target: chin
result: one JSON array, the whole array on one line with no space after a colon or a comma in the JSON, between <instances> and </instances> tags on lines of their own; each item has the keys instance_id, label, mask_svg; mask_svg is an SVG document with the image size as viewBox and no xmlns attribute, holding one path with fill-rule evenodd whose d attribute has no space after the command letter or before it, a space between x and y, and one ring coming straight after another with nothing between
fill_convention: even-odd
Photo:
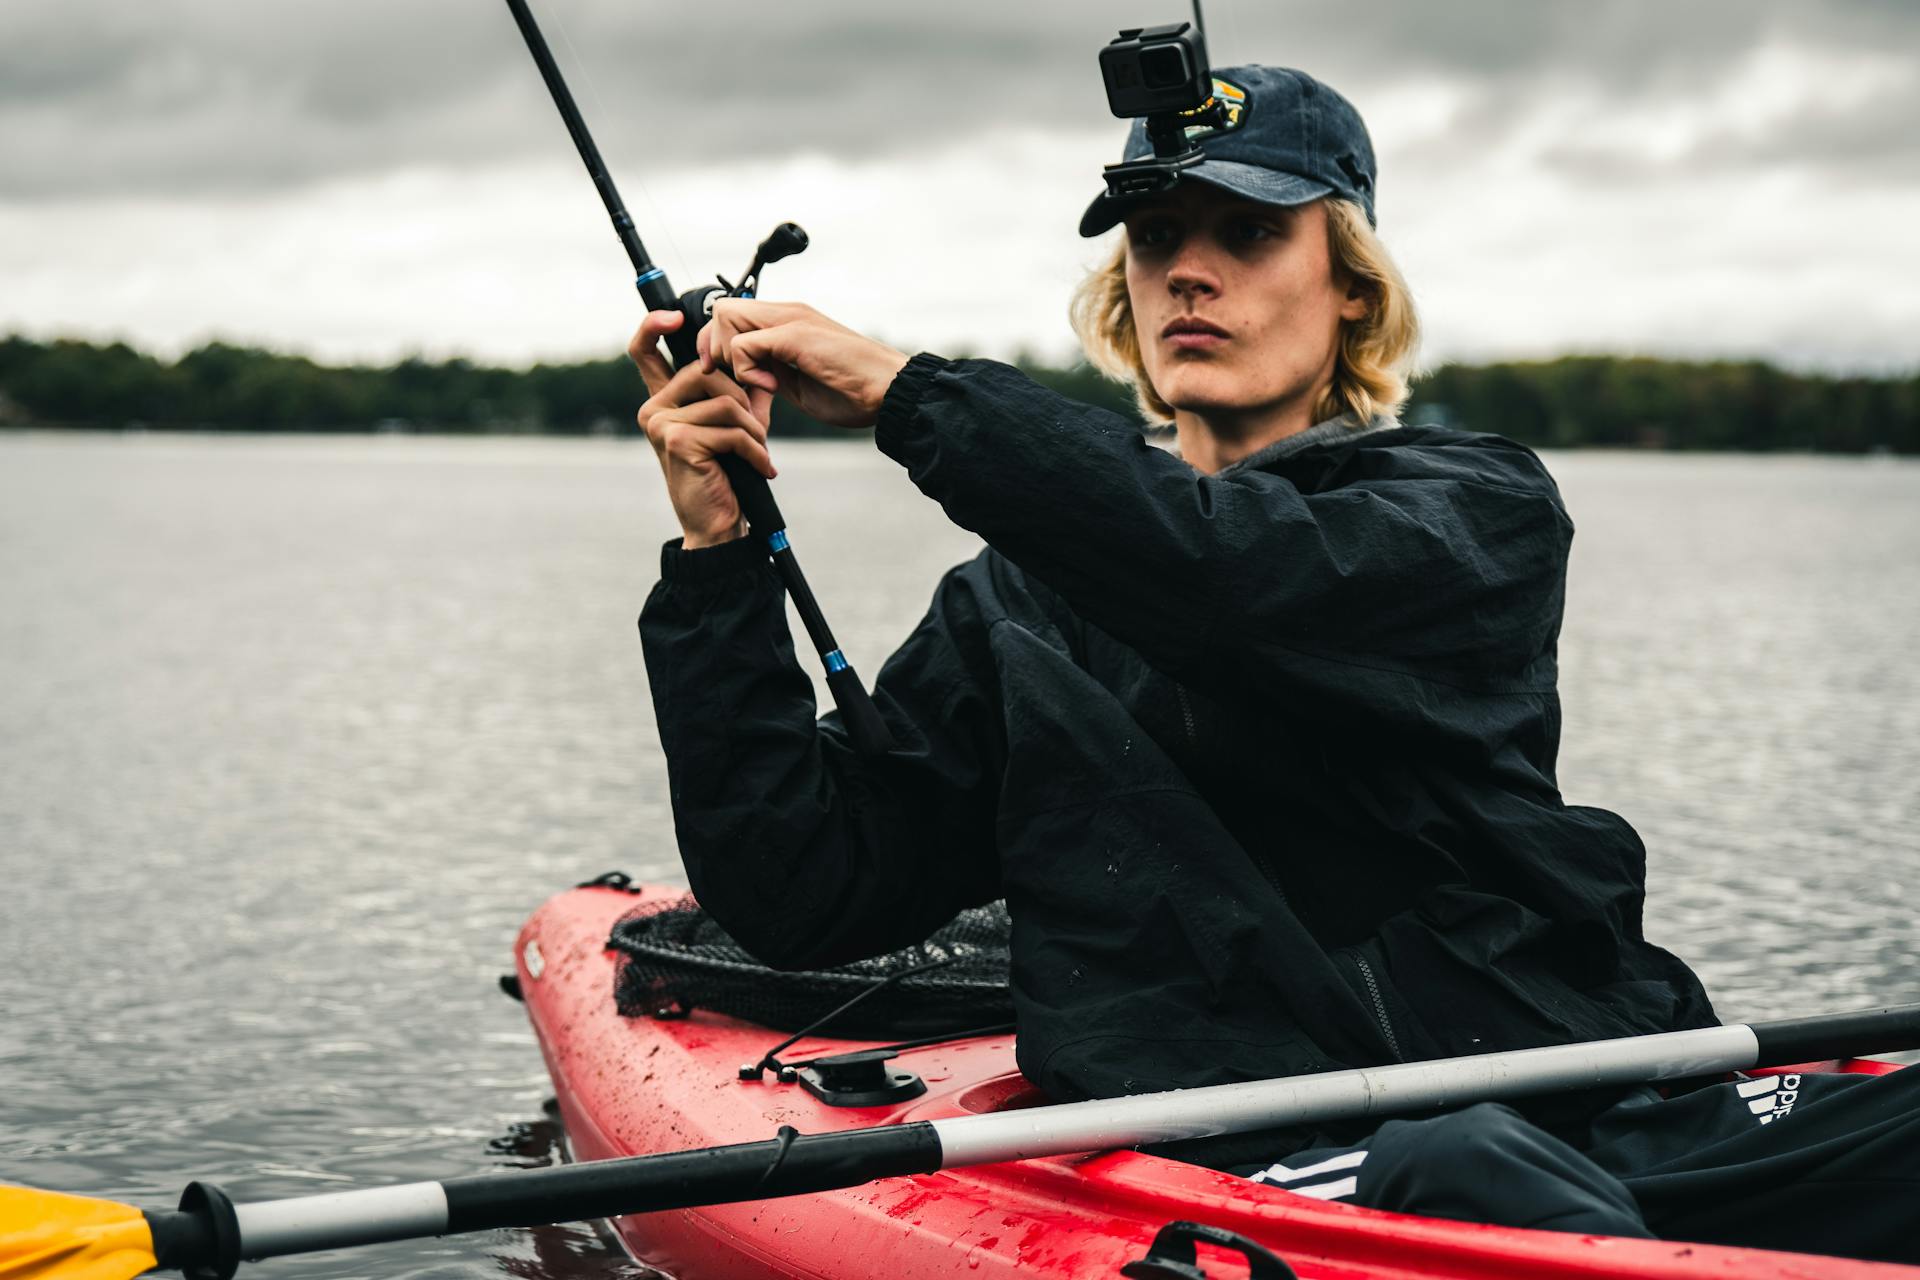
<instances>
[{"instance_id":1,"label":"chin","mask_svg":"<svg viewBox=\"0 0 1920 1280\"><path fill-rule=\"evenodd\" d=\"M1231 414L1257 408L1264 400L1225 370L1189 368L1166 380L1170 385L1160 393L1162 400L1177 410L1203 414Z\"/></svg>"}]
</instances>

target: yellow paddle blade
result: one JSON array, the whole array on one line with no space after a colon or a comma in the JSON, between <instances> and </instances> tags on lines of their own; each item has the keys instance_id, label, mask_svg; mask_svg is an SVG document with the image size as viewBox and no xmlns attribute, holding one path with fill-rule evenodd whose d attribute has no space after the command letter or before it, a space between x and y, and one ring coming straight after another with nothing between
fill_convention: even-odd
<instances>
[{"instance_id":1,"label":"yellow paddle blade","mask_svg":"<svg viewBox=\"0 0 1920 1280\"><path fill-rule=\"evenodd\" d=\"M0 1184L0 1280L129 1280L156 1266L149 1227L139 1209L114 1202Z\"/></svg>"}]
</instances>

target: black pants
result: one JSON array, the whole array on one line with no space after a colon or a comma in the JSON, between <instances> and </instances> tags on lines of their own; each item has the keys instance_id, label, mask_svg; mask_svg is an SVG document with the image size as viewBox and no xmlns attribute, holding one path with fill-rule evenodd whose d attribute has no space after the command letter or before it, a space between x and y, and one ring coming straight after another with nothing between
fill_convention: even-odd
<instances>
[{"instance_id":1,"label":"black pants","mask_svg":"<svg viewBox=\"0 0 1920 1280\"><path fill-rule=\"evenodd\" d=\"M1387 1122L1360 1146L1308 1148L1266 1168L1235 1171L1301 1194L1412 1214L1528 1228L1725 1244L1920 1264L1920 1067L1882 1076L1792 1075L1710 1086L1669 1098L1645 1089L1600 1114L1572 1144L1528 1123L1507 1107L1489 1102L1436 1118Z\"/></svg>"}]
</instances>

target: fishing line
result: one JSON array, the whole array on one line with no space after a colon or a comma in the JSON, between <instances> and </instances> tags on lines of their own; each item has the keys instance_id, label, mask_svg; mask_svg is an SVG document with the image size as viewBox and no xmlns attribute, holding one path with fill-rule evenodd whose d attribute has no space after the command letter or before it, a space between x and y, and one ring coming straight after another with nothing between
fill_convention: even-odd
<instances>
[{"instance_id":1,"label":"fishing line","mask_svg":"<svg viewBox=\"0 0 1920 1280\"><path fill-rule=\"evenodd\" d=\"M687 261L671 232L672 221L665 218L643 177L633 176L645 173L645 168L629 163L626 167L628 174L639 188L652 216L649 231L650 237L654 228L660 229L668 245L668 250L677 260L676 273L683 279L687 278ZM548 11L573 62L585 80L599 118L604 119L612 116L600 95L589 64L579 54L571 39L559 5L550 5Z\"/></svg>"}]
</instances>

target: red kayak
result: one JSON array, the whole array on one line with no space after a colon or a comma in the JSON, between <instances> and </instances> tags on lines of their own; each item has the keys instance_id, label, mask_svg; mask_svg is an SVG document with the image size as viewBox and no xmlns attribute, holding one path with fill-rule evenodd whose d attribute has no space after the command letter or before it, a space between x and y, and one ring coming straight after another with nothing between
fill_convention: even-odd
<instances>
[{"instance_id":1,"label":"red kayak","mask_svg":"<svg viewBox=\"0 0 1920 1280\"><path fill-rule=\"evenodd\" d=\"M1920 1269L1785 1253L1510 1229L1393 1214L1329 1202L1135 1151L1120 1150L885 1179L843 1191L624 1217L611 1223L633 1256L682 1280L728 1277L1113 1276L1147 1255L1163 1227L1180 1219L1236 1235L1278 1255L1304 1280L1410 1280L1414 1277L1659 1277L1671 1280L1920 1277ZM811 1134L1044 1105L1015 1067L1012 1035L983 1036L904 1051L886 1068L917 1075L927 1087L919 1096L867 1106L829 1105L798 1083L742 1079L740 1070L783 1038L780 1033L703 1010L672 1020L621 1017L612 998L618 954L606 946L614 922L638 906L678 896L676 891L581 888L557 895L527 921L515 949L520 986L554 1085L574 1158L592 1160L763 1140L784 1125ZM1228 1248L1199 1249L1198 1270L1136 1269L1135 1275L1244 1277L1248 1261ZM861 1042L810 1037L782 1055L789 1061L863 1049ZM1881 1072L1890 1064L1851 1060L1791 1069Z\"/></svg>"}]
</instances>

